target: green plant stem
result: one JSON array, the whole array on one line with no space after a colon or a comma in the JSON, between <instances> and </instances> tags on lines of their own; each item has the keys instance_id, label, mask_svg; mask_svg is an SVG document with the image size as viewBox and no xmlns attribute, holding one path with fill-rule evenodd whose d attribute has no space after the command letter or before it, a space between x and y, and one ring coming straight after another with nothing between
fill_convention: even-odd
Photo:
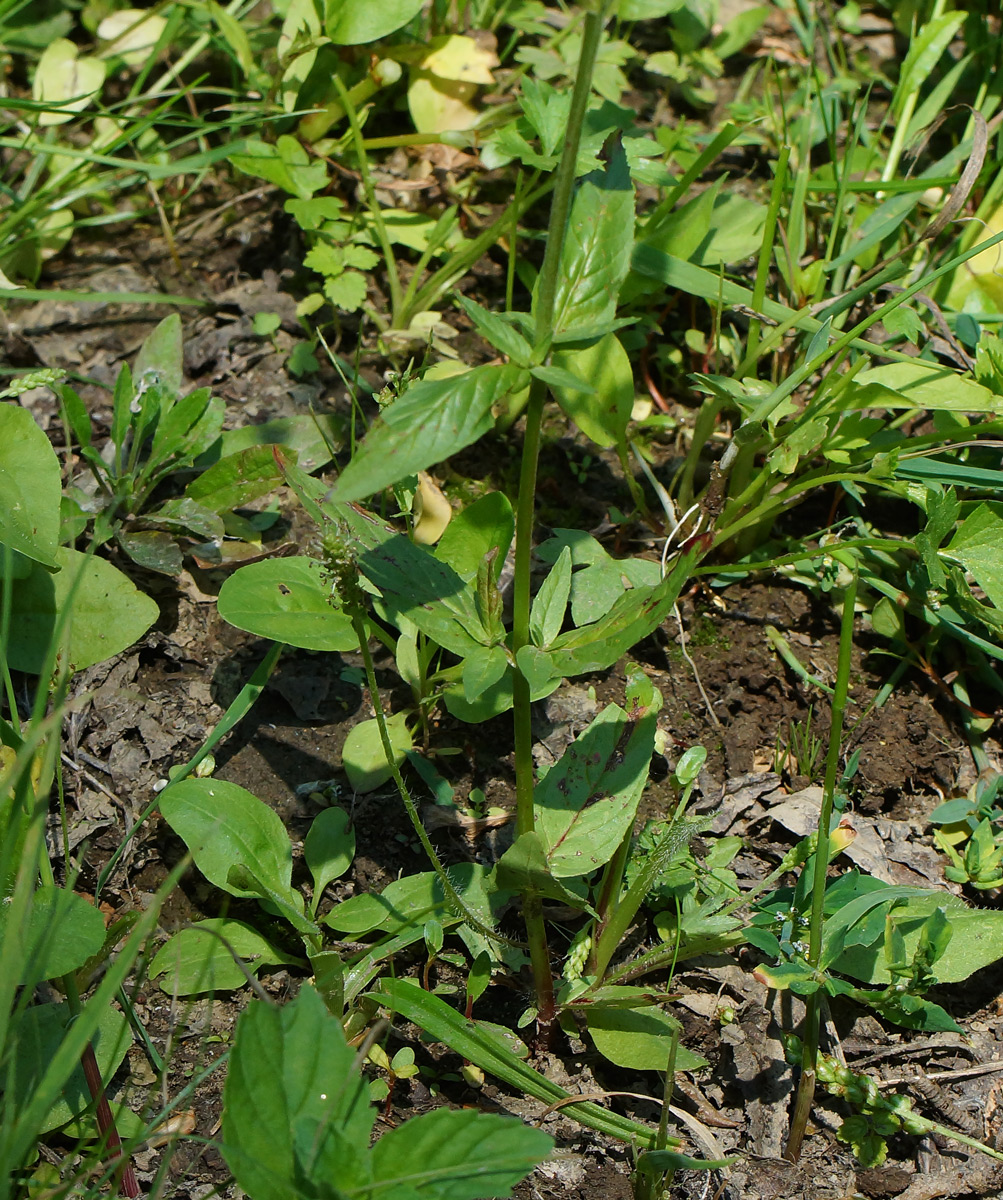
<instances>
[{"instance_id":1,"label":"green plant stem","mask_svg":"<svg viewBox=\"0 0 1003 1200\"><path fill-rule=\"evenodd\" d=\"M360 175L375 233L383 255L391 301L392 325L396 327L401 315L403 293L396 261L382 217L382 211L376 197L356 109L349 96L348 90L336 72L331 78L349 122L356 153Z\"/></svg>"},{"instance_id":2,"label":"green plant stem","mask_svg":"<svg viewBox=\"0 0 1003 1200\"><path fill-rule=\"evenodd\" d=\"M854 572L844 591L837 670L831 713L831 722L822 800L820 810L811 897L808 962L817 969L822 950L824 898L829 857L829 842L835 790L839 773L842 729L847 702L851 664L854 615L858 579ZM804 1027L802 1068L784 1157L792 1161L798 1160L813 1100L816 1078L823 992L819 989L807 997Z\"/></svg>"},{"instance_id":3,"label":"green plant stem","mask_svg":"<svg viewBox=\"0 0 1003 1200\"><path fill-rule=\"evenodd\" d=\"M429 236L427 244L414 267L411 278L403 295L401 303L401 323L408 326L412 318L412 306L414 295L432 257L441 250L458 224L458 206L452 205L443 212Z\"/></svg>"},{"instance_id":4,"label":"green plant stem","mask_svg":"<svg viewBox=\"0 0 1003 1200\"><path fill-rule=\"evenodd\" d=\"M625 963L608 973L602 980L602 987L625 983L652 972L670 968L676 963L709 954L717 954L729 948L740 946L746 943L744 930L738 929L721 934L699 938L690 938L683 948L677 939L670 944L659 946L639 957Z\"/></svg>"},{"instance_id":5,"label":"green plant stem","mask_svg":"<svg viewBox=\"0 0 1003 1200\"><path fill-rule=\"evenodd\" d=\"M669 1050L666 1067L662 1101L662 1110L655 1145L655 1150L665 1150L667 1142L667 1127L674 1087L675 1064L678 1050L680 1029L677 1025L671 1033Z\"/></svg>"},{"instance_id":6,"label":"green plant stem","mask_svg":"<svg viewBox=\"0 0 1003 1200\"><path fill-rule=\"evenodd\" d=\"M622 888L625 871L633 839L633 827L626 832L613 857L605 867L595 904L598 919L593 923L592 936L592 944L589 957L588 975L599 976L601 972L598 966L597 956L603 943L603 935L616 908ZM608 955L602 969L609 963Z\"/></svg>"},{"instance_id":7,"label":"green plant stem","mask_svg":"<svg viewBox=\"0 0 1003 1200\"><path fill-rule=\"evenodd\" d=\"M0 591L0 668L5 696L8 708L10 725L16 731L20 731L20 721L17 708L16 695L8 663L8 651L10 637L13 588L13 552L9 544L4 543L2 550L2 574L0 578L3 585Z\"/></svg>"},{"instance_id":8,"label":"green plant stem","mask_svg":"<svg viewBox=\"0 0 1003 1200\"><path fill-rule=\"evenodd\" d=\"M787 171L790 149L788 145L780 147L766 218L753 290L753 309L757 314L763 310L770 265L773 255L773 241L787 177ZM743 378L747 373L755 374L758 357L761 326L761 322L757 316L750 321L745 357L736 372L736 378Z\"/></svg>"},{"instance_id":9,"label":"green plant stem","mask_svg":"<svg viewBox=\"0 0 1003 1200\"><path fill-rule=\"evenodd\" d=\"M513 599L513 650L514 654L530 643L531 561L536 485L543 407L546 397L546 384L535 377L531 384L527 408L516 515L516 534ZM513 702L517 809L516 816L516 836L531 832L535 827L530 684L517 665L513 677Z\"/></svg>"},{"instance_id":10,"label":"green plant stem","mask_svg":"<svg viewBox=\"0 0 1003 1200\"><path fill-rule=\"evenodd\" d=\"M916 79L903 100L900 111L895 119L895 127L888 153L881 175L882 182L887 182L894 178L910 131L909 127L917 104L921 84L926 79ZM945 0L935 0L928 20L932 22L943 14ZM898 96L893 97L891 112L894 113ZM875 195L881 200L883 194L879 192ZM919 30L915 30L915 34L919 35Z\"/></svg>"},{"instance_id":11,"label":"green plant stem","mask_svg":"<svg viewBox=\"0 0 1003 1200\"><path fill-rule=\"evenodd\" d=\"M686 785L669 825L662 834L657 845L647 858L641 870L624 895L620 894L633 831L629 831L608 868L609 874L615 881L615 891L608 897L602 893L597 908L601 920L596 925L591 956L592 973L600 983L617 948L621 943L655 880L697 831L695 827L686 828L684 821L685 810L693 789L693 782ZM678 953L678 939L675 948Z\"/></svg>"},{"instance_id":12,"label":"green plant stem","mask_svg":"<svg viewBox=\"0 0 1003 1200\"><path fill-rule=\"evenodd\" d=\"M581 49L562 156L555 178L545 253L534 305L536 347L547 346L553 334L553 316L563 246L572 202L579 146L591 89L592 76L603 27L602 15L590 11L585 18ZM515 655L530 642L531 555L534 527L535 495L543 410L547 389L544 383L534 377L527 407L516 516L513 621L513 651ZM535 826L530 684L516 663L513 678L513 696L517 813L517 837L533 831ZM543 1030L549 1029L554 1019L554 991L540 897L531 891L524 896L523 906L535 985L538 1019Z\"/></svg>"},{"instance_id":13,"label":"green plant stem","mask_svg":"<svg viewBox=\"0 0 1003 1200\"><path fill-rule=\"evenodd\" d=\"M518 947L522 945L499 934L479 919L464 902L456 891L448 874L431 843L397 763L396 755L390 737L376 679L372 656L369 650L365 616L357 609L351 612L353 628L358 639L375 716L387 764L415 833L443 887L445 899L455 914L484 936L503 944Z\"/></svg>"}]
</instances>

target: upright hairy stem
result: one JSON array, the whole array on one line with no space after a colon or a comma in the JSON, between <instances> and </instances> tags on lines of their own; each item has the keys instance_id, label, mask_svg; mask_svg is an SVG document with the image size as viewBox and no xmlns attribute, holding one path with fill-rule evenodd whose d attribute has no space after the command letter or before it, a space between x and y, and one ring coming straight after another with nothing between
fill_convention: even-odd
<instances>
[{"instance_id":1,"label":"upright hairy stem","mask_svg":"<svg viewBox=\"0 0 1003 1200\"><path fill-rule=\"evenodd\" d=\"M583 38L564 147L555 181L546 248L534 306L536 347L546 346L552 336L554 308L562 248L571 207L579 145L603 23L601 15L590 11L585 18ZM534 520L534 508L543 407L546 397L546 384L533 378L527 408L516 517L513 622L513 650L515 654L529 643L530 575ZM517 818L517 836L534 830L531 695L528 681L516 666L513 683ZM540 1024L547 1028L554 1017L553 985L540 897L533 892L524 896L524 908Z\"/></svg>"},{"instance_id":2,"label":"upright hairy stem","mask_svg":"<svg viewBox=\"0 0 1003 1200\"><path fill-rule=\"evenodd\" d=\"M823 910L826 874L830 856L830 831L841 744L841 736L848 692L852 649L852 640L857 578L855 573L844 591L837 673L832 704L831 724L812 882L808 960L810 966L817 967L821 956L823 928ZM814 1096L818 1057L822 990L807 996L804 1027L802 1069L784 1157L795 1162L798 1158Z\"/></svg>"}]
</instances>

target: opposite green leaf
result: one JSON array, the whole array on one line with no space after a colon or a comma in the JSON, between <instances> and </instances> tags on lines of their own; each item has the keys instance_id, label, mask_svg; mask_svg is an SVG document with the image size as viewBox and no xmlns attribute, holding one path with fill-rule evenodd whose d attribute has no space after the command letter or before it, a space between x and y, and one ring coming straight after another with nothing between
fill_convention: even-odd
<instances>
[{"instance_id":1,"label":"opposite green leaf","mask_svg":"<svg viewBox=\"0 0 1003 1200\"><path fill-rule=\"evenodd\" d=\"M845 394L844 407L856 409L881 408L896 410L913 408L950 411L1003 413L1003 398L951 367L925 362L910 363L891 363L860 371Z\"/></svg>"},{"instance_id":2,"label":"opposite green leaf","mask_svg":"<svg viewBox=\"0 0 1003 1200\"><path fill-rule=\"evenodd\" d=\"M620 289L629 269L634 235L634 191L623 146L618 138L612 147L606 170L593 172L582 180L574 200L562 253L553 324L554 331L559 333L596 326L612 319L615 315Z\"/></svg>"},{"instance_id":3,"label":"opposite green leaf","mask_svg":"<svg viewBox=\"0 0 1003 1200\"><path fill-rule=\"evenodd\" d=\"M442 380L421 381L385 410L337 481L333 495L334 501L343 502L362 499L408 476L435 465L482 437L493 425L492 407L507 395L525 386L526 373L517 367L488 365Z\"/></svg>"},{"instance_id":4,"label":"opposite green leaf","mask_svg":"<svg viewBox=\"0 0 1003 1200\"><path fill-rule=\"evenodd\" d=\"M620 707L611 703L569 747L536 788L534 799L536 830L544 846L549 869L558 879L586 875L608 862L632 826L654 748L655 717L651 710L640 709L630 720Z\"/></svg>"},{"instance_id":5,"label":"opposite green leaf","mask_svg":"<svg viewBox=\"0 0 1003 1200\"><path fill-rule=\"evenodd\" d=\"M73 1017L67 1004L47 1003L30 1006L17 1018L16 1037L12 1042L5 1072L5 1098L9 1114L22 1112L57 1053ZM107 1084L124 1059L132 1042L132 1035L124 1014L108 1006L102 1014L92 1044L102 1080ZM79 1063L63 1086L61 1097L50 1110L38 1131L43 1133L62 1125L92 1106L93 1098Z\"/></svg>"},{"instance_id":6,"label":"opposite green leaf","mask_svg":"<svg viewBox=\"0 0 1003 1200\"><path fill-rule=\"evenodd\" d=\"M295 460L302 469L309 472L316 471L330 461L332 454L344 442L344 421L336 414L312 414L303 416L278 418L260 424L243 426L224 432L218 445L218 459L224 458L257 445L280 445L296 453ZM203 458L198 465L210 465ZM211 449L207 457L215 452Z\"/></svg>"},{"instance_id":7,"label":"opposite green leaf","mask_svg":"<svg viewBox=\"0 0 1003 1200\"><path fill-rule=\"evenodd\" d=\"M508 665L508 659L504 647L499 645L491 647L479 647L474 650L463 660L461 676L464 690L464 697L468 703L473 703L490 687L502 678Z\"/></svg>"},{"instance_id":8,"label":"opposite green leaf","mask_svg":"<svg viewBox=\"0 0 1003 1200\"><path fill-rule=\"evenodd\" d=\"M903 938L907 958L911 960L916 951L926 920L936 907L944 908L951 927L951 937L944 952L933 964L932 971L940 983L959 983L980 969L1003 959L1003 912L969 908L961 898L944 892L926 892L892 908L892 918ZM883 935L875 944L847 946L832 963L832 968L866 983L885 984L892 982L885 959Z\"/></svg>"},{"instance_id":9,"label":"opposite green leaf","mask_svg":"<svg viewBox=\"0 0 1003 1200\"><path fill-rule=\"evenodd\" d=\"M508 498L502 492L489 492L464 508L453 517L435 548L435 556L452 567L461 578L468 582L475 578L480 564L488 555L493 553L493 573L496 580L502 569L514 535L514 514Z\"/></svg>"},{"instance_id":10,"label":"opposite green leaf","mask_svg":"<svg viewBox=\"0 0 1003 1200\"><path fill-rule=\"evenodd\" d=\"M561 634L550 647L549 651L557 674L568 676L606 669L645 637L650 635L670 613L699 556L699 551L693 550L679 558L662 581L652 587L636 587L620 596L604 616L592 624Z\"/></svg>"},{"instance_id":11,"label":"opposite green leaf","mask_svg":"<svg viewBox=\"0 0 1003 1200\"><path fill-rule=\"evenodd\" d=\"M533 601L530 616L530 632L534 644L545 649L559 634L563 623L571 585L572 563L570 548L565 547L540 587Z\"/></svg>"},{"instance_id":12,"label":"opposite green leaf","mask_svg":"<svg viewBox=\"0 0 1003 1200\"><path fill-rule=\"evenodd\" d=\"M181 390L183 365L182 330L180 317L175 313L163 319L148 336L141 346L132 369L133 378L137 385L158 385L168 394L176 395Z\"/></svg>"},{"instance_id":13,"label":"opposite green leaf","mask_svg":"<svg viewBox=\"0 0 1003 1200\"><path fill-rule=\"evenodd\" d=\"M378 590L390 613L402 615L441 647L463 657L494 640L485 627L474 586L464 581L448 564L402 535L395 534L380 544L359 554L358 563L361 572Z\"/></svg>"},{"instance_id":14,"label":"opposite green leaf","mask_svg":"<svg viewBox=\"0 0 1003 1200\"><path fill-rule=\"evenodd\" d=\"M1003 503L987 502L981 504L968 515L949 544L942 553L961 563L966 570L970 571L997 609L1003 610Z\"/></svg>"},{"instance_id":15,"label":"opposite green leaf","mask_svg":"<svg viewBox=\"0 0 1003 1200\"><path fill-rule=\"evenodd\" d=\"M553 1149L553 1139L539 1130L526 1126L520 1120L468 1110L456 1111L444 1107L390 1130L374 1145L372 1198L412 1196L427 1200L479 1200L505 1196Z\"/></svg>"},{"instance_id":16,"label":"opposite green leaf","mask_svg":"<svg viewBox=\"0 0 1003 1200\"><path fill-rule=\"evenodd\" d=\"M595 1006L585 1010L589 1032L596 1047L603 1056L618 1066L634 1070L666 1070L673 1031L679 1028L680 1023L656 1006L633 1009L617 1007ZM675 1060L675 1071L695 1070L707 1065L706 1060L678 1045Z\"/></svg>"},{"instance_id":17,"label":"opposite green leaf","mask_svg":"<svg viewBox=\"0 0 1003 1200\"><path fill-rule=\"evenodd\" d=\"M593 910L584 897L573 891L554 875L549 866L543 841L537 831L530 831L521 835L502 856L497 865L497 877L500 885L520 894L532 892L576 909L595 915Z\"/></svg>"},{"instance_id":18,"label":"opposite green leaf","mask_svg":"<svg viewBox=\"0 0 1003 1200\"><path fill-rule=\"evenodd\" d=\"M219 514L245 505L273 490L283 482L282 472L276 460L272 445L252 445L219 460L188 486L186 495L201 505ZM287 457L295 457L295 451L287 447Z\"/></svg>"},{"instance_id":19,"label":"opposite green leaf","mask_svg":"<svg viewBox=\"0 0 1003 1200\"><path fill-rule=\"evenodd\" d=\"M349 813L338 807L331 807L323 810L315 817L304 842L304 856L314 881L313 910L315 910L324 890L329 883L338 878L348 869L355 855L356 843L355 833L350 823Z\"/></svg>"},{"instance_id":20,"label":"opposite green leaf","mask_svg":"<svg viewBox=\"0 0 1003 1200\"><path fill-rule=\"evenodd\" d=\"M360 1189L368 1182L370 1137L376 1111L370 1106L366 1081L355 1068L355 1051L347 1045L340 1022L329 1013L313 988L304 985L295 1000L279 1008L255 1000L239 1018L224 1091L223 1154L239 1185L255 1200L290 1200L291 1195L329 1195L332 1181L337 1180L339 1190ZM293 1188L296 1180L303 1190Z\"/></svg>"},{"instance_id":21,"label":"opposite green leaf","mask_svg":"<svg viewBox=\"0 0 1003 1200\"><path fill-rule=\"evenodd\" d=\"M361 893L348 898L333 908L322 923L352 937L379 931L384 934L395 934L413 924L421 929L428 920L435 919L443 923L453 915L447 903L441 880L433 870L405 876L387 885L381 893ZM495 887L493 873L481 864L461 863L448 868L449 879L465 905L490 925L494 922L491 905L502 906L509 896Z\"/></svg>"},{"instance_id":22,"label":"opposite green leaf","mask_svg":"<svg viewBox=\"0 0 1003 1200\"><path fill-rule=\"evenodd\" d=\"M323 6L325 15L325 32L335 45L358 45L379 40L401 28L415 17L423 8L423 0L368 0L363 5L356 0L327 0Z\"/></svg>"},{"instance_id":23,"label":"opposite green leaf","mask_svg":"<svg viewBox=\"0 0 1003 1200\"><path fill-rule=\"evenodd\" d=\"M627 354L618 338L613 334L608 334L592 345L580 349L555 351L553 362L579 378L588 380L594 385L591 393L558 385L552 389L563 411L572 418L583 433L598 445L608 447L623 444L634 403L633 369Z\"/></svg>"}]
</instances>

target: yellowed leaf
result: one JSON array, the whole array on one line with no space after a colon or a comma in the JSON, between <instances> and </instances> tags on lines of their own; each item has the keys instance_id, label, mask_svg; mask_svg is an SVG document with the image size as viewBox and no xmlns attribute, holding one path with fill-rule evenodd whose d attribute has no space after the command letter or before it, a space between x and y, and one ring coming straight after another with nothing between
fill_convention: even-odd
<instances>
[{"instance_id":1,"label":"yellowed leaf","mask_svg":"<svg viewBox=\"0 0 1003 1200\"><path fill-rule=\"evenodd\" d=\"M452 510L448 500L426 472L419 472L417 489L414 502L414 515L413 540L420 545L433 545L440 539L452 517Z\"/></svg>"},{"instance_id":2,"label":"yellowed leaf","mask_svg":"<svg viewBox=\"0 0 1003 1200\"><path fill-rule=\"evenodd\" d=\"M485 85L492 84L494 80L491 68L499 66L499 59L494 52L481 46L472 38L460 35L446 35L433 39L429 46L429 52L418 65L423 69L442 79Z\"/></svg>"},{"instance_id":3,"label":"yellowed leaf","mask_svg":"<svg viewBox=\"0 0 1003 1200\"><path fill-rule=\"evenodd\" d=\"M76 113L85 109L103 84L106 71L105 64L92 57L80 56L76 45L67 39L57 37L45 48L37 64L33 84L33 99L39 102L73 102L60 105L60 109L39 113L39 124L43 126L59 125L71 120Z\"/></svg>"},{"instance_id":4,"label":"yellowed leaf","mask_svg":"<svg viewBox=\"0 0 1003 1200\"><path fill-rule=\"evenodd\" d=\"M102 49L102 57L120 56L129 67L137 68L143 66L159 39L167 23L166 18L158 14L130 8L111 13L100 22L97 31L98 39L110 43Z\"/></svg>"},{"instance_id":5,"label":"yellowed leaf","mask_svg":"<svg viewBox=\"0 0 1003 1200\"><path fill-rule=\"evenodd\" d=\"M470 129L476 122L480 113L473 103L477 93L477 85L441 79L426 71L412 70L408 93L408 105L416 130L420 133L440 133Z\"/></svg>"},{"instance_id":6,"label":"yellowed leaf","mask_svg":"<svg viewBox=\"0 0 1003 1200\"><path fill-rule=\"evenodd\" d=\"M952 280L946 304L949 308L959 310L972 306L969 302L974 293L977 298L974 307L983 311L996 312L1003 306L1003 244L998 244L979 253L957 268ZM1003 205L999 205L982 225L978 241L984 241L1003 231Z\"/></svg>"},{"instance_id":7,"label":"yellowed leaf","mask_svg":"<svg viewBox=\"0 0 1003 1200\"><path fill-rule=\"evenodd\" d=\"M426 54L412 66L408 98L412 118L419 132L437 133L469 129L475 124L479 114L474 102L479 86L493 84L492 68L500 64L496 54L470 37L458 35L449 35L433 39Z\"/></svg>"}]
</instances>

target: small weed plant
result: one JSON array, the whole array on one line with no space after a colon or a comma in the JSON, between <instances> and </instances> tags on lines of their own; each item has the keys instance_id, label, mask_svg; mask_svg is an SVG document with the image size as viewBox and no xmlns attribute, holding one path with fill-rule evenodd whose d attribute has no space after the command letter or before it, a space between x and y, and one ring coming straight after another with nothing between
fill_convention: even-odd
<instances>
[{"instance_id":1,"label":"small weed plant","mask_svg":"<svg viewBox=\"0 0 1003 1200\"><path fill-rule=\"evenodd\" d=\"M535 3L293 0L256 25L243 4L81 11L92 54L69 12L55 14L44 48L8 4L0 18L30 64L31 98L4 98L24 127L2 147L23 152L0 199L0 283L36 282L43 261L87 222L122 220L106 189L142 183L169 234L157 181L223 162L278 189L301 238L307 354L365 320L400 371L364 437L345 431L349 451L333 483L315 476L344 440L337 424L310 416L249 431L224 430L223 405L205 388L182 395L180 319L167 317L116 381L107 441L78 392L45 369L19 378L0 396L0 662L7 717L0 724L0 1197L51 1186L139 1194L127 1153L145 1134L105 1094L130 1042L128 981L147 975L172 997L237 990L274 965L312 977L286 1006L251 1000L229 1054L221 1149L236 1182L254 1200L324 1191L341 1198L503 1196L551 1150L550 1138L513 1120L442 1108L371 1141L377 1100L421 1068L411 1046L389 1055L373 1022L400 1017L501 1082L633 1147L638 1196L663 1195L675 1170L727 1165L690 1156L666 1125L675 1072L703 1068L670 1010L672 970L690 957L746 945L760 954L759 979L805 997L806 1021L788 1051L801 1070L787 1153L798 1156L818 1080L856 1107L839 1134L866 1164L881 1162L891 1133L943 1131L830 1059L819 1047L823 998L845 997L908 1029L959 1029L929 993L1003 957L1003 921L948 893L894 885L829 867L855 834L845 798L857 762L841 760L855 622L865 621L894 665L876 704L914 667L955 704L982 778L932 814L951 880L983 892L1001 884L1003 823L983 741L993 717L973 706L970 681L999 693L1003 525L997 457L1003 410L1003 344L995 333L1003 178L992 155L999 99L986 71L1001 42L984 15L916 3L883 126L873 129L865 86L888 83L847 51L852 5L829 27L812 5L785 8L799 67L751 63L719 129L639 118L621 103L633 78L648 78L697 111L770 14L765 5L715 27L715 4L623 0L560 15ZM108 928L76 888L69 848L55 872L43 838L71 675L126 649L156 621L157 608L121 568L178 575L186 559L228 565L254 550L279 513L253 507L281 484L290 488L315 526L315 553L243 565L219 590L218 612L233 625L276 643L199 752L177 770L97 877L98 898L136 831L156 808L219 893L260 906L179 929L138 969L158 908ZM533 761L532 704L637 652L695 584L717 588L769 571L830 598L842 624L833 685L812 676L776 627L766 631L783 662L832 706L818 826L752 887L739 885L737 838L714 838L689 805L707 754L692 745L674 763L666 812L637 830L663 699L642 668L627 659L624 702L606 704L548 769ZM294 846L277 813L246 789L212 776L211 752L259 696L284 646L360 655L374 713L345 742L345 770L357 793L394 784L428 868L326 908L325 891L353 865L356 834L345 808L323 807L303 840L309 886L294 883ZM434 733L438 712L471 726L512 713L515 837L495 862L445 863L429 837L415 795L475 823L493 815L456 804ZM562 1089L529 1063L520 1035L482 1018L492 981L526 972L533 989L517 1026L540 1049L580 1036L620 1069L662 1072L666 1115L658 1129ZM580 471L617 461L624 484L617 533L644 522L662 553L615 558L597 536L575 527L537 528L545 417L569 424L591 445ZM446 178L435 211L394 204L379 154L426 147L454 166L470 150L512 183L504 206L489 205L472 177ZM428 472L488 438L518 448L518 485L485 491L454 514ZM211 133L182 71L210 44L224 53L237 92L262 98ZM42 383L58 389L66 462L15 397ZM814 779L824 751L808 720L777 747L777 765ZM487 253L505 258L504 302L477 304L460 286ZM729 185L722 164L750 147L771 165L759 200ZM37 1140L56 1128L76 1139L66 1171L32 1173ZM372 644L391 656L412 702L388 712L377 684ZM446 306L484 343L481 366L455 360ZM169 130L185 96L200 149L178 160ZM826 518L807 534L787 516L810 497L825 497ZM634 22L662 21L666 46L640 50ZM962 88L972 103L940 129L941 112ZM37 679L30 711L19 701L15 671ZM419 958L420 983L395 971L403 951ZM146 77L180 43L186 48L154 85ZM670 478L661 467L666 436L679 446ZM335 167L358 188L337 196ZM911 532L886 527L893 506ZM637 405L635 367L651 399ZM371 1087L366 1060L388 1076Z\"/></svg>"}]
</instances>

